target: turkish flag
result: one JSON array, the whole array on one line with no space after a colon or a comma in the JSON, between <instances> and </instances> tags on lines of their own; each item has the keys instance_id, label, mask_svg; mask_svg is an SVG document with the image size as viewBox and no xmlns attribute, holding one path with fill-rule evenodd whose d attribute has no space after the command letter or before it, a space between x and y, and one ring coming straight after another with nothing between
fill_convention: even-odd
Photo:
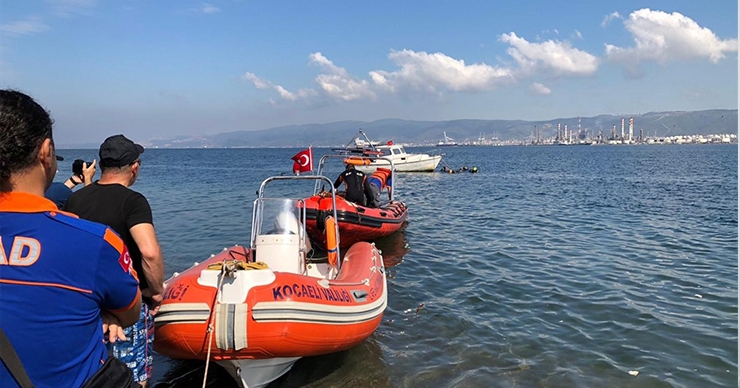
<instances>
[{"instance_id":1,"label":"turkish flag","mask_svg":"<svg viewBox=\"0 0 740 388\"><path fill-rule=\"evenodd\" d=\"M301 151L295 155L291 158L294 162L293 167L293 173L297 175L304 172L313 172L313 164L312 147L309 147L308 149Z\"/></svg>"}]
</instances>

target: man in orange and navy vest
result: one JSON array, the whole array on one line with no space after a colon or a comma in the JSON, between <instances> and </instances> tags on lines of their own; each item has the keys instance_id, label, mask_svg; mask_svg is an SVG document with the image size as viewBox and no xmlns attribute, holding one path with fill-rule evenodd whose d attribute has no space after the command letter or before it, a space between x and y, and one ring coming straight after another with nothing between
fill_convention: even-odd
<instances>
[{"instance_id":1,"label":"man in orange and navy vest","mask_svg":"<svg viewBox=\"0 0 740 388\"><path fill-rule=\"evenodd\" d=\"M52 134L52 121L47 112L29 96L13 90L0 90L0 328L9 342L2 346L0 369L0 387L19 387L23 379L36 387L80 387L98 371L108 359L104 338L104 319L113 319L122 326L131 326L138 319L141 302L137 278L125 245L113 231L104 225L83 220L59 211L56 205L43 197L57 170L57 161ZM128 372L129 386L137 386L125 364L122 371ZM117 325L108 335L112 339L119 333ZM10 355L10 347L15 350L16 358Z\"/></svg>"},{"instance_id":2,"label":"man in orange and navy vest","mask_svg":"<svg viewBox=\"0 0 740 388\"><path fill-rule=\"evenodd\" d=\"M371 186L372 192L372 197L368 199L368 206L371 207L376 208L380 206L380 194L384 189L388 188L388 199L392 199L392 177L390 169L379 167L367 179Z\"/></svg>"}]
</instances>

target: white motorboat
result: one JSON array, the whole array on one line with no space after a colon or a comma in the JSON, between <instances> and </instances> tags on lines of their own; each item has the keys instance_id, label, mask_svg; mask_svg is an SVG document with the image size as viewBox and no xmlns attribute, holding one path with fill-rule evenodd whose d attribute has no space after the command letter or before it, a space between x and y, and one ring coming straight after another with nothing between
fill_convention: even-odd
<instances>
[{"instance_id":1,"label":"white motorboat","mask_svg":"<svg viewBox=\"0 0 740 388\"><path fill-rule=\"evenodd\" d=\"M379 156L384 157L374 159L363 165L356 165L356 169L367 173L371 173L379 167L390 168L391 164L388 159L392 160L396 172L434 172L441 160L442 155L438 154L434 155L423 153L407 153L403 145L393 143L391 140L384 144L377 142L371 141L361 129L359 135L355 137L343 151L352 156Z\"/></svg>"}]
</instances>

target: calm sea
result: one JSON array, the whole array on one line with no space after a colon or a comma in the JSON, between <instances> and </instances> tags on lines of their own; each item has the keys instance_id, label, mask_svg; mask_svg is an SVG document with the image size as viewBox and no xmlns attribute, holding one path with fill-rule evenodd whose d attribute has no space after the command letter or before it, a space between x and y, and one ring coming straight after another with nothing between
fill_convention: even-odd
<instances>
[{"instance_id":1,"label":"calm sea","mask_svg":"<svg viewBox=\"0 0 740 388\"><path fill-rule=\"evenodd\" d=\"M289 373L269 387L738 387L738 145L672 146L468 147L446 148L443 162L454 168L478 166L479 174L398 174L396 195L410 207L410 218L405 231L378 242L389 268L389 302L383 322L375 334L361 345L342 353L301 359ZM167 276L234 244L248 244L252 201L262 179L289 172L296 149L218 149L164 150L148 149L143 156L142 176L133 188L147 195L153 208L156 230L164 251ZM157 356L153 384L159 387L201 387L204 362L180 362ZM73 158L93 159L96 150L64 150L60 171L69 170ZM207 386L232 388L235 384L211 363ZM329 150L316 149L316 158Z\"/></svg>"}]
</instances>

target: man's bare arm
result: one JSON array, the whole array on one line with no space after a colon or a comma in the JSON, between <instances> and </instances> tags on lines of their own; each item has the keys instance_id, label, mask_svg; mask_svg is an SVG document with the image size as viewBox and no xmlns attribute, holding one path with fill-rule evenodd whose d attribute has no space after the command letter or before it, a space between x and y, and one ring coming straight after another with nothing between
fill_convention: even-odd
<instances>
[{"instance_id":1,"label":"man's bare arm","mask_svg":"<svg viewBox=\"0 0 740 388\"><path fill-rule=\"evenodd\" d=\"M148 284L148 288L142 291L144 296L148 297L161 296L164 291L164 267L162 254L160 246L157 240L153 225L148 223L141 223L130 228L130 232L142 255L142 267L144 274L139 274L140 277L144 276Z\"/></svg>"}]
</instances>

